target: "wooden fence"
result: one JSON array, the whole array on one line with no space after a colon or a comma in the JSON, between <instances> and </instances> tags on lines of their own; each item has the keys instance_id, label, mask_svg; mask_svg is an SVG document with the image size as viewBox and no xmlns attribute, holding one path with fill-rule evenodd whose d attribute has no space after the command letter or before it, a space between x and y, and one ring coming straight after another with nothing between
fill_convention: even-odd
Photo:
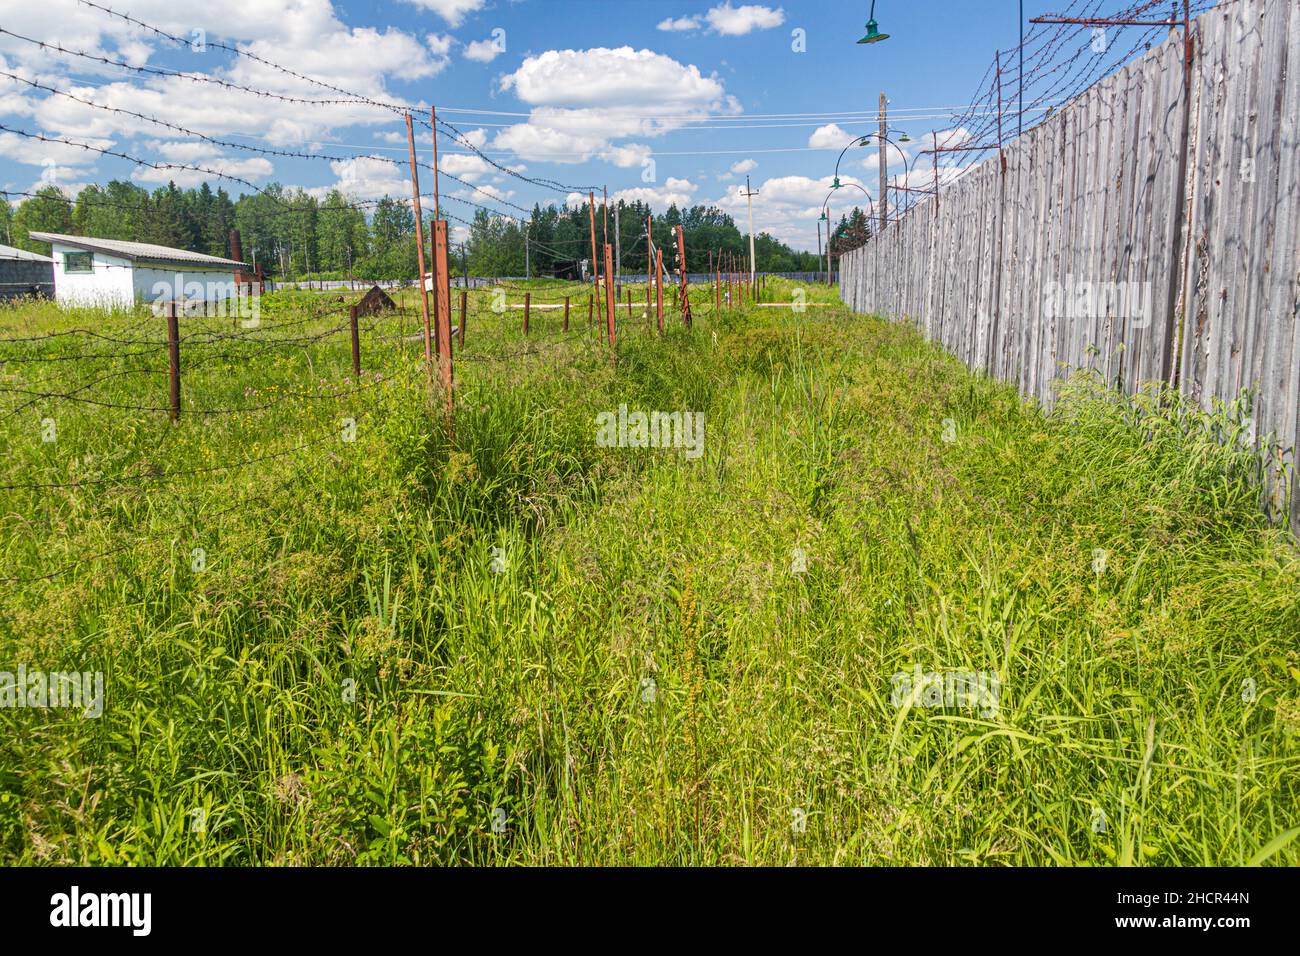
<instances>
[{"instance_id":1,"label":"wooden fence","mask_svg":"<svg viewBox=\"0 0 1300 956\"><path fill-rule=\"evenodd\" d=\"M1133 393L1148 381L1168 381L1205 408L1252 392L1251 437L1266 462L1270 511L1290 510L1293 528L1300 528L1300 494L1296 494L1295 461L1300 432L1300 6L1295 0L1233 0L1201 16L1193 25L1194 54L1189 100L1186 94L1181 30L1004 148L1005 172L998 156L989 158L841 261L841 298L854 309L912 322L973 368L1017 385L1023 394L1051 407L1054 381L1077 368L1094 368L1114 387Z\"/></svg>"}]
</instances>

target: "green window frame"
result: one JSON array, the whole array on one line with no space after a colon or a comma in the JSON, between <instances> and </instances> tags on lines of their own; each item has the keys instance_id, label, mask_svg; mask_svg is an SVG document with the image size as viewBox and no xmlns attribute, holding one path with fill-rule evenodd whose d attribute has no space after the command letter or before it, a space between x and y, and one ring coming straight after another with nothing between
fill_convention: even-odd
<instances>
[{"instance_id":1,"label":"green window frame","mask_svg":"<svg viewBox=\"0 0 1300 956\"><path fill-rule=\"evenodd\" d=\"M64 272L72 274L86 274L93 273L93 253L85 251L67 252L63 253L64 261Z\"/></svg>"}]
</instances>

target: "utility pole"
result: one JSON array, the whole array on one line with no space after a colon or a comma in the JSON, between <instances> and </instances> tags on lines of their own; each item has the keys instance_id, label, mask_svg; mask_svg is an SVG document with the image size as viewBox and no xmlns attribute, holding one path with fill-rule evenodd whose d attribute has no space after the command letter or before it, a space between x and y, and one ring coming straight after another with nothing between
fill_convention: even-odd
<instances>
[{"instance_id":1,"label":"utility pole","mask_svg":"<svg viewBox=\"0 0 1300 956\"><path fill-rule=\"evenodd\" d=\"M746 190L745 195L748 201L748 213L750 260L750 283L752 289L756 268L752 197L758 193L752 190L748 174L746 180Z\"/></svg>"},{"instance_id":2,"label":"utility pole","mask_svg":"<svg viewBox=\"0 0 1300 956\"><path fill-rule=\"evenodd\" d=\"M880 184L880 215L882 232L887 228L888 220L888 184L887 171L888 167L887 150L887 103L886 94L882 91L879 97L879 162ZM830 228L828 219L828 230Z\"/></svg>"}]
</instances>

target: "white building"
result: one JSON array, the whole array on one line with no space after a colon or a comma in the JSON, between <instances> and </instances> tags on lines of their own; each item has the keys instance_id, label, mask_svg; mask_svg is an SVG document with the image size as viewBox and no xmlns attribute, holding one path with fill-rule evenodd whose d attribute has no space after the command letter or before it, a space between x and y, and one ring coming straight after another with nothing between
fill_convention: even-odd
<instances>
[{"instance_id":1,"label":"white building","mask_svg":"<svg viewBox=\"0 0 1300 956\"><path fill-rule=\"evenodd\" d=\"M136 303L221 301L236 296L235 273L250 268L242 262L152 244L38 232L31 232L30 239L52 243L55 296L60 305L132 308Z\"/></svg>"}]
</instances>

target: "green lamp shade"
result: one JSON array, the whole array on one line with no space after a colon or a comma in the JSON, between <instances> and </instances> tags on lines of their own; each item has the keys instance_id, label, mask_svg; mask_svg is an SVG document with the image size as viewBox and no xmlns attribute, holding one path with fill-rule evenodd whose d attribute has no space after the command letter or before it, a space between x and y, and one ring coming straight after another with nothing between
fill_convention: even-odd
<instances>
[{"instance_id":1,"label":"green lamp shade","mask_svg":"<svg viewBox=\"0 0 1300 956\"><path fill-rule=\"evenodd\" d=\"M879 42L889 38L889 34L879 32L877 21L873 18L866 24L867 34L856 42L860 44L867 44Z\"/></svg>"}]
</instances>

